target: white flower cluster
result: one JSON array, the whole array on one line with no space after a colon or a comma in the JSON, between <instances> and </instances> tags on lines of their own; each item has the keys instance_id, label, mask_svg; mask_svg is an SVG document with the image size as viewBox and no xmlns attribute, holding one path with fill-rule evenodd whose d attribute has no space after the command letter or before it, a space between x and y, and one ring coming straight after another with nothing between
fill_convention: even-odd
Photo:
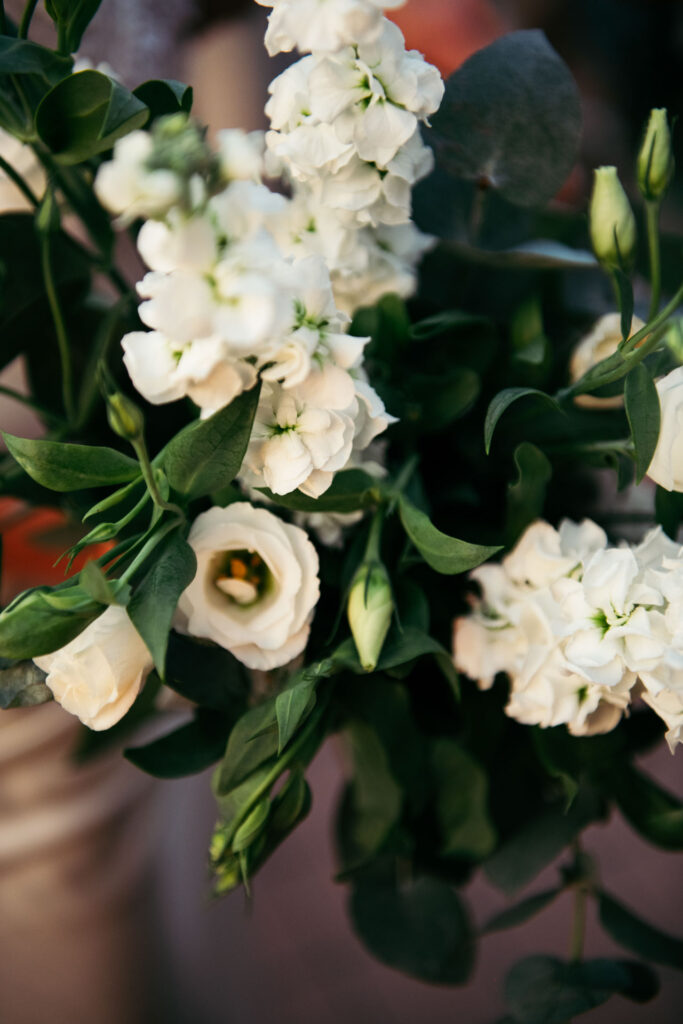
<instances>
[{"instance_id":1,"label":"white flower cluster","mask_svg":"<svg viewBox=\"0 0 683 1024\"><path fill-rule=\"evenodd\" d=\"M615 727L634 697L639 695L667 722L667 740L672 750L683 740L683 549L655 527L638 546L609 547L604 531L590 519L578 524L565 519L557 530L542 520L532 524L502 563L481 566L470 575L481 587L481 598L474 600L471 614L455 621L455 666L488 689L499 671L509 674L511 686L506 713L524 724L548 727L565 724L575 736L606 732Z\"/></svg>"},{"instance_id":2,"label":"white flower cluster","mask_svg":"<svg viewBox=\"0 0 683 1024\"><path fill-rule=\"evenodd\" d=\"M266 136L268 172L286 177L295 196L290 211L289 240L308 251L322 251L331 272L337 305L349 313L391 291L407 297L414 289L416 265L432 242L411 223L411 187L433 169L433 153L421 140L419 125L439 108L444 88L439 73L416 51L406 51L401 30L381 15L381 8L396 7L400 4L370 0L275 0L270 18L266 42L270 53L295 48L309 53L271 82L266 110L272 126Z\"/></svg>"}]
</instances>

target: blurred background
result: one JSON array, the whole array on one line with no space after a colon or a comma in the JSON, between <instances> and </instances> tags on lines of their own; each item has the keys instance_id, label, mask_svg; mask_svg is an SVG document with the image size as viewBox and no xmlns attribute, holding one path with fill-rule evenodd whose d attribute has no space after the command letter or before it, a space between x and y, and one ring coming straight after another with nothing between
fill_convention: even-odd
<instances>
[{"instance_id":1,"label":"blurred background","mask_svg":"<svg viewBox=\"0 0 683 1024\"><path fill-rule=\"evenodd\" d=\"M162 1019L170 1024L310 1024L405 1024L418 1020L491 1024L503 1013L502 980L509 965L528 953L566 954L570 908L561 900L530 926L493 936L484 943L474 978L467 989L436 989L403 977L375 962L353 937L345 908L346 890L334 881L333 810L342 785L343 759L333 742L322 751L312 769L313 813L256 879L250 903L239 892L212 906L209 902L205 851L215 815L207 776L157 784L138 774L115 753L77 769L71 757L78 725L53 705L28 711L4 712L0 727L0 1022L9 1024L93 1024L141 1024ZM447 76L475 51L507 31L541 27L575 74L583 99L585 128L580 158L558 201L584 209L593 166L615 162L628 189L642 127L651 106L666 106L673 115L683 109L683 4L674 0L411 0L394 15L411 47L421 50ZM194 114L214 130L224 127L261 128L268 83L290 58L269 60L261 43L268 11L249 0L107 0L84 39L83 52L94 64L105 60L129 86L157 76L188 80L195 89ZM588 831L585 847L609 870L613 891L647 918L676 934L681 932L683 873L680 857L648 848L622 821ZM55 554L62 550L60 516L4 503L0 512L5 551L4 596L47 576ZM683 983L675 973L662 968L663 993L645 1008L616 998L587 1017L596 1024L679 1021ZM479 923L504 905L504 898L480 879L469 888L470 908ZM681 761L662 749L647 758L644 767L681 794ZM39 429L19 405L2 400L0 426L27 437ZM617 951L590 920L586 953L597 956ZM676 199L664 204L664 223L682 227ZM50 22L42 10L36 17L37 35L49 39ZM21 386L21 365L13 365L1 382ZM555 868L534 883L534 891L552 885ZM11 16L24 6L11 0L4 5ZM683 166L680 130L677 135L679 167Z\"/></svg>"}]
</instances>

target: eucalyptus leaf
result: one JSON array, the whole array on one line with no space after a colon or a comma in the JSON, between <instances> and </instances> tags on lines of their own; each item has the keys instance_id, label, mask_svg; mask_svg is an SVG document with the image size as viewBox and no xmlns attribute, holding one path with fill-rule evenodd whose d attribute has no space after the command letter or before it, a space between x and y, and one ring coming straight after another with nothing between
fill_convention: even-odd
<instances>
[{"instance_id":1,"label":"eucalyptus leaf","mask_svg":"<svg viewBox=\"0 0 683 1024\"><path fill-rule=\"evenodd\" d=\"M189 498L199 498L218 490L231 482L239 471L249 440L259 397L259 387L242 393L229 404L204 420L199 420L188 426L170 441L158 458L173 489Z\"/></svg>"},{"instance_id":2,"label":"eucalyptus leaf","mask_svg":"<svg viewBox=\"0 0 683 1024\"><path fill-rule=\"evenodd\" d=\"M645 965L621 960L592 960L568 964L549 956L531 956L514 965L507 976L505 984L505 997L515 1020L527 1024L565 1024L574 1017L602 1004L616 993L639 1002L649 1001L658 993L657 977Z\"/></svg>"},{"instance_id":3,"label":"eucalyptus leaf","mask_svg":"<svg viewBox=\"0 0 683 1024\"><path fill-rule=\"evenodd\" d=\"M454 574L465 572L479 565L500 550L500 546L487 546L474 544L451 537L443 533L432 524L427 515L412 504L403 494L399 502L400 518L407 535L428 564L439 573Z\"/></svg>"},{"instance_id":4,"label":"eucalyptus leaf","mask_svg":"<svg viewBox=\"0 0 683 1024\"><path fill-rule=\"evenodd\" d=\"M73 62L71 58L57 54L52 50L29 41L2 35L0 39L0 75L36 75L42 77L46 82L54 84L70 74Z\"/></svg>"},{"instance_id":5,"label":"eucalyptus leaf","mask_svg":"<svg viewBox=\"0 0 683 1024\"><path fill-rule=\"evenodd\" d=\"M538 30L509 33L473 55L447 81L445 95L439 110L433 118L431 140L436 149L439 165L456 177L479 183L484 182L512 203L522 206L540 205L554 196L568 176L577 157L581 128L581 110L578 89L567 67Z\"/></svg>"},{"instance_id":6,"label":"eucalyptus leaf","mask_svg":"<svg viewBox=\"0 0 683 1024\"><path fill-rule=\"evenodd\" d=\"M98 71L86 70L72 75L59 82L42 100L36 113L36 129L42 142L47 145L58 160L66 164L80 163L111 148L117 139L130 132L143 126L149 117L149 110L140 100L117 82Z\"/></svg>"},{"instance_id":7,"label":"eucalyptus leaf","mask_svg":"<svg viewBox=\"0 0 683 1024\"><path fill-rule=\"evenodd\" d=\"M489 855L496 845L496 836L488 812L488 780L485 772L469 753L455 741L446 737L433 741L431 755L436 789L435 808L442 840L439 851L442 856L459 856L479 861Z\"/></svg>"},{"instance_id":8,"label":"eucalyptus leaf","mask_svg":"<svg viewBox=\"0 0 683 1024\"><path fill-rule=\"evenodd\" d=\"M193 91L191 87L179 81L171 79L163 80L148 80L133 90L133 94L150 109L151 119L180 112L189 113L192 107L193 97Z\"/></svg>"},{"instance_id":9,"label":"eucalyptus leaf","mask_svg":"<svg viewBox=\"0 0 683 1024\"><path fill-rule=\"evenodd\" d=\"M603 928L617 943L646 960L683 970L683 940L669 935L643 921L628 908L604 891L598 894L598 902L600 921Z\"/></svg>"},{"instance_id":10,"label":"eucalyptus leaf","mask_svg":"<svg viewBox=\"0 0 683 1024\"><path fill-rule=\"evenodd\" d=\"M534 917L552 903L563 892L562 888L556 888L537 893L511 906L504 909L490 918L484 925L482 929L482 935L519 926Z\"/></svg>"},{"instance_id":11,"label":"eucalyptus leaf","mask_svg":"<svg viewBox=\"0 0 683 1024\"><path fill-rule=\"evenodd\" d=\"M53 699L52 693L45 683L46 674L31 661L23 661L16 664L9 663L4 659L0 659L0 708L4 710L13 708L33 706L47 702Z\"/></svg>"},{"instance_id":12,"label":"eucalyptus leaf","mask_svg":"<svg viewBox=\"0 0 683 1024\"><path fill-rule=\"evenodd\" d=\"M635 449L636 469L636 483L640 483L652 460L659 439L661 413L659 396L650 372L646 365L641 362L630 371L626 378L624 392L625 408Z\"/></svg>"},{"instance_id":13,"label":"eucalyptus leaf","mask_svg":"<svg viewBox=\"0 0 683 1024\"><path fill-rule=\"evenodd\" d=\"M471 927L465 908L454 890L444 883L430 878L422 878L413 883L398 887L385 882L361 881L353 888L350 901L350 912L354 930L372 954L385 964L426 982L434 984L461 985L468 980L474 965L474 946Z\"/></svg>"},{"instance_id":14,"label":"eucalyptus leaf","mask_svg":"<svg viewBox=\"0 0 683 1024\"><path fill-rule=\"evenodd\" d=\"M176 530L155 549L152 564L142 579L134 587L127 609L129 617L151 653L158 673L163 680L164 675L169 632L178 601L183 592L192 581L196 572L196 556L180 530Z\"/></svg>"},{"instance_id":15,"label":"eucalyptus leaf","mask_svg":"<svg viewBox=\"0 0 683 1024\"><path fill-rule=\"evenodd\" d=\"M127 748L124 752L125 757L138 768L153 776L166 779L183 777L201 772L217 762L224 753L227 737L226 720L216 711L209 712L200 710L196 712L193 720L170 733L144 746Z\"/></svg>"},{"instance_id":16,"label":"eucalyptus leaf","mask_svg":"<svg viewBox=\"0 0 683 1024\"><path fill-rule=\"evenodd\" d=\"M484 430L485 451L489 453L494 432L499 421L504 412L514 403L523 398L532 396L559 411L560 407L554 398L544 392L532 387L512 387L500 391L492 400L487 411Z\"/></svg>"},{"instance_id":17,"label":"eucalyptus leaf","mask_svg":"<svg viewBox=\"0 0 683 1024\"><path fill-rule=\"evenodd\" d=\"M361 470L353 469L336 473L331 485L323 494L315 499L298 491L294 491L284 495L276 494L265 488L258 488L268 499L283 507L296 511L326 513L330 512L344 513L366 508L375 501L379 484L377 480Z\"/></svg>"},{"instance_id":18,"label":"eucalyptus leaf","mask_svg":"<svg viewBox=\"0 0 683 1024\"><path fill-rule=\"evenodd\" d=\"M78 445L54 441L25 439L3 432L2 436L11 455L33 480L50 490L65 492L113 485L131 481L141 474L137 462L113 449L97 446Z\"/></svg>"}]
</instances>

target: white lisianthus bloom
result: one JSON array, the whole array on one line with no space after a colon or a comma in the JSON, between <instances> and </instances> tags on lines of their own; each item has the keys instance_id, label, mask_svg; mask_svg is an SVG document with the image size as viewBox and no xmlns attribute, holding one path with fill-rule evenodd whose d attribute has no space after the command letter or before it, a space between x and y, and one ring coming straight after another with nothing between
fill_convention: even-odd
<instances>
[{"instance_id":1,"label":"white lisianthus bloom","mask_svg":"<svg viewBox=\"0 0 683 1024\"><path fill-rule=\"evenodd\" d=\"M113 159L101 165L95 178L94 187L98 200L112 213L118 215L120 225L127 225L137 218L163 217L182 197L183 183L177 174L167 169L150 168L149 164L154 150L154 144L151 134L137 129L114 143Z\"/></svg>"},{"instance_id":2,"label":"white lisianthus bloom","mask_svg":"<svg viewBox=\"0 0 683 1024\"><path fill-rule=\"evenodd\" d=\"M675 369L658 381L656 385L661 407L661 421L659 439L651 462L647 474L655 483L669 491L683 492L683 365Z\"/></svg>"},{"instance_id":3,"label":"white lisianthus bloom","mask_svg":"<svg viewBox=\"0 0 683 1024\"><path fill-rule=\"evenodd\" d=\"M241 501L224 508L214 507L198 516L187 538L197 557L197 574L180 599L176 626L183 632L213 641L226 649L251 669L268 670L284 665L302 652L307 642L313 610L319 597L318 556L306 533L298 527L285 523L266 509L259 509Z\"/></svg>"},{"instance_id":4,"label":"white lisianthus bloom","mask_svg":"<svg viewBox=\"0 0 683 1024\"><path fill-rule=\"evenodd\" d=\"M23 143L8 132L0 127L0 155L20 176L38 199L42 199L46 185L46 176L42 165L36 156L31 146ZM5 171L0 168L0 214L17 211L32 210L34 206Z\"/></svg>"},{"instance_id":5,"label":"white lisianthus bloom","mask_svg":"<svg viewBox=\"0 0 683 1024\"><path fill-rule=\"evenodd\" d=\"M622 340L621 317L619 313L611 313L601 316L589 333L579 341L573 351L569 366L570 383L575 383L586 373L602 360L614 354ZM573 402L586 408L617 408L623 405L623 395L601 398L590 394L576 395ZM633 316L630 337L646 325L639 317Z\"/></svg>"},{"instance_id":6,"label":"white lisianthus bloom","mask_svg":"<svg viewBox=\"0 0 683 1024\"><path fill-rule=\"evenodd\" d=\"M268 27L265 40L268 53L272 56L280 52L289 52L296 47L300 52L313 51L334 51L363 39L372 38L380 33L383 21L382 10L399 8L406 0L255 0L262 6L273 8L268 20Z\"/></svg>"},{"instance_id":7,"label":"white lisianthus bloom","mask_svg":"<svg viewBox=\"0 0 683 1024\"><path fill-rule=\"evenodd\" d=\"M89 728L98 731L108 729L119 721L132 705L153 665L152 657L123 608L119 606L110 606L77 637L60 650L34 659L37 666L47 672L46 683L65 710L76 716Z\"/></svg>"},{"instance_id":8,"label":"white lisianthus bloom","mask_svg":"<svg viewBox=\"0 0 683 1024\"><path fill-rule=\"evenodd\" d=\"M259 183L263 173L263 162L265 143L264 131L253 131L248 133L241 129L226 129L218 132L216 136L221 173L226 180L251 180Z\"/></svg>"}]
</instances>

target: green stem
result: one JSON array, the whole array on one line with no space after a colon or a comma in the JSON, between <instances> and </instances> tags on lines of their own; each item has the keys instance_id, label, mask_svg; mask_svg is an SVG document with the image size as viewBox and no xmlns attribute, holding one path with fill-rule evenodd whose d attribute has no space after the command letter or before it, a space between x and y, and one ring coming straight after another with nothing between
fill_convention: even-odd
<instances>
[{"instance_id":1,"label":"green stem","mask_svg":"<svg viewBox=\"0 0 683 1024\"><path fill-rule=\"evenodd\" d=\"M10 165L4 157L0 156L0 168L12 181L34 207L39 206L39 200L20 174Z\"/></svg>"},{"instance_id":2,"label":"green stem","mask_svg":"<svg viewBox=\"0 0 683 1024\"><path fill-rule=\"evenodd\" d=\"M18 30L18 38L23 39L27 39L29 29L38 0L28 0L22 15Z\"/></svg>"},{"instance_id":3,"label":"green stem","mask_svg":"<svg viewBox=\"0 0 683 1024\"><path fill-rule=\"evenodd\" d=\"M146 485L154 503L160 510L172 512L182 520L185 514L178 505L165 501L160 493L154 470L148 454L144 438L141 437L131 443L137 456Z\"/></svg>"},{"instance_id":4,"label":"green stem","mask_svg":"<svg viewBox=\"0 0 683 1024\"><path fill-rule=\"evenodd\" d=\"M57 337L61 365L63 402L67 420L70 424L74 419L74 406L71 355L66 328L60 306L52 269L50 250L50 234L46 232L41 235L40 243L41 247L41 260L44 282Z\"/></svg>"},{"instance_id":5,"label":"green stem","mask_svg":"<svg viewBox=\"0 0 683 1024\"><path fill-rule=\"evenodd\" d=\"M380 505L374 515L371 523L365 552L364 561L369 563L381 561L380 554L380 549L385 507Z\"/></svg>"},{"instance_id":6,"label":"green stem","mask_svg":"<svg viewBox=\"0 0 683 1024\"><path fill-rule=\"evenodd\" d=\"M150 536L133 560L119 578L124 582L128 582L153 551L169 532L177 528L178 522L170 519L158 530Z\"/></svg>"},{"instance_id":7,"label":"green stem","mask_svg":"<svg viewBox=\"0 0 683 1024\"><path fill-rule=\"evenodd\" d=\"M584 883L578 883L574 889L574 899L569 950L569 958L572 963L579 963L583 957L585 937L586 913L588 892Z\"/></svg>"},{"instance_id":8,"label":"green stem","mask_svg":"<svg viewBox=\"0 0 683 1024\"><path fill-rule=\"evenodd\" d=\"M653 319L656 315L659 307L661 291L661 271L659 225L659 217L660 205L659 201L646 201L646 213L647 233L650 269L651 296L648 319Z\"/></svg>"}]
</instances>

